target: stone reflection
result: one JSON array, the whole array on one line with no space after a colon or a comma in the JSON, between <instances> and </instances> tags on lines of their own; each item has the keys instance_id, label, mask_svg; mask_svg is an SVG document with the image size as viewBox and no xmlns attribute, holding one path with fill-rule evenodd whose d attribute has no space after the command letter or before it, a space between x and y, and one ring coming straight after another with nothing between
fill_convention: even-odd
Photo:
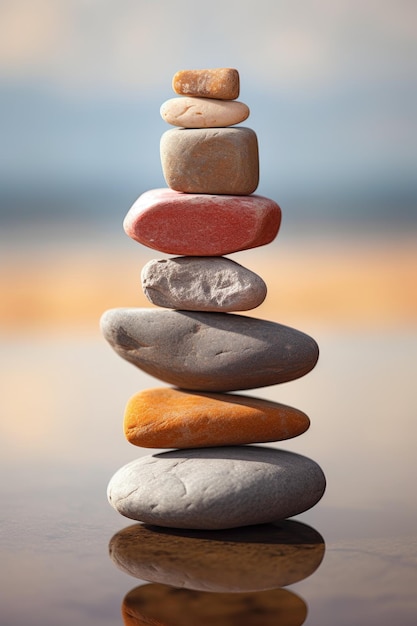
<instances>
[{"instance_id":1,"label":"stone reflection","mask_svg":"<svg viewBox=\"0 0 417 626\"><path fill-rule=\"evenodd\" d=\"M148 584L132 589L123 599L122 610L124 626L185 626L210 625L224 626L301 626L305 621L307 614L307 606L299 596L287 590L277 589L248 593L231 593L205 592L186 589L180 589L160 584Z\"/></svg>"},{"instance_id":2,"label":"stone reflection","mask_svg":"<svg viewBox=\"0 0 417 626\"><path fill-rule=\"evenodd\" d=\"M310 526L293 520L285 520L275 524L268 524L216 531L181 530L148 526L140 523L129 526L114 535L109 544L110 555L115 564L126 573L142 580L192 590L225 593L272 590L298 582L311 575L319 566L324 556L325 544L321 535Z\"/></svg>"}]
</instances>

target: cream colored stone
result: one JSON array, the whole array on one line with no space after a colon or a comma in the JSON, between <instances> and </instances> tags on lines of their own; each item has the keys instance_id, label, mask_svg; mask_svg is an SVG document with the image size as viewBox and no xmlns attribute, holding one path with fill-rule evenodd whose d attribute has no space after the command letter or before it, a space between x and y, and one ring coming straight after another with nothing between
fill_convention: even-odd
<instances>
[{"instance_id":1,"label":"cream colored stone","mask_svg":"<svg viewBox=\"0 0 417 626\"><path fill-rule=\"evenodd\" d=\"M248 106L242 102L234 100L230 101L216 99L193 97L179 97L170 99L163 103L160 110L161 116L167 123L176 126L187 128L196 128L225 127L234 125L242 122L248 118L250 112Z\"/></svg>"}]
</instances>

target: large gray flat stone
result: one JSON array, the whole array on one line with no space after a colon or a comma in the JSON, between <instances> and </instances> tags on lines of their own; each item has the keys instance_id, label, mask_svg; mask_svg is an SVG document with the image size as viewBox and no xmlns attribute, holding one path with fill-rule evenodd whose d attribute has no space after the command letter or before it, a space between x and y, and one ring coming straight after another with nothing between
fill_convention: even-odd
<instances>
[{"instance_id":1,"label":"large gray flat stone","mask_svg":"<svg viewBox=\"0 0 417 626\"><path fill-rule=\"evenodd\" d=\"M120 356L156 378L181 388L204 391L228 391L255 388L276 384L299 378L309 372L316 364L318 357L318 346L311 337L294 329L276 323L237 314L192 312L145 308L120 308L109 310L102 315L101 324L103 335Z\"/></svg>"},{"instance_id":2,"label":"large gray flat stone","mask_svg":"<svg viewBox=\"0 0 417 626\"><path fill-rule=\"evenodd\" d=\"M278 521L299 514L315 505L323 495L325 488L325 477L319 466L306 457L287 451L255 446L230 446L213 448L176 450L142 457L122 467L112 478L108 487L108 499L112 506L124 516L150 524L169 527L195 529L220 529Z\"/></svg>"}]
</instances>

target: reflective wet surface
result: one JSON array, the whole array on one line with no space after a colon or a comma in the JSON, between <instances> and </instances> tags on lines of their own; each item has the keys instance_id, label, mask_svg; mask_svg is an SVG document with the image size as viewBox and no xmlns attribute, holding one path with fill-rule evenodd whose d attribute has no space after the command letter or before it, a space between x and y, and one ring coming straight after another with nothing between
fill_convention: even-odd
<instances>
[{"instance_id":1,"label":"reflective wet surface","mask_svg":"<svg viewBox=\"0 0 417 626\"><path fill-rule=\"evenodd\" d=\"M114 535L109 543L109 552L112 559L121 570L135 577L152 582L161 582L177 587L213 592L239 592L272 589L286 586L300 581L311 575L322 562L325 550L324 541L320 534L307 525L291 520L286 520L279 523L244 527L218 531L192 531L165 529L137 524L125 528Z\"/></svg>"},{"instance_id":2,"label":"reflective wet surface","mask_svg":"<svg viewBox=\"0 0 417 626\"><path fill-rule=\"evenodd\" d=\"M122 464L151 451L132 447L123 438L121 421L125 402L136 391L155 385L155 381L114 357L99 336L9 337L2 338L0 395L1 417L1 598L0 621L1 626L156 624L166 626L200 624L235 625L390 625L413 626L417 621L417 516L415 447L417 403L414 383L417 360L417 339L412 333L336 333L311 330L321 347L319 367L304 379L262 390L262 397L298 407L309 415L312 427L301 437L274 445L309 456L320 464L328 480L327 492L317 506L289 522L225 531L178 531L139 525L118 515L106 501L106 486L111 476Z\"/></svg>"},{"instance_id":3,"label":"reflective wet surface","mask_svg":"<svg viewBox=\"0 0 417 626\"><path fill-rule=\"evenodd\" d=\"M122 606L123 621L126 626L137 626L147 624L177 624L187 626L198 624L214 624L231 626L244 624L250 626L264 626L280 624L282 626L297 626L306 622L307 606L301 598L288 590L278 589L248 593L210 593L172 587L159 584L151 584L134 588L125 596Z\"/></svg>"}]
</instances>

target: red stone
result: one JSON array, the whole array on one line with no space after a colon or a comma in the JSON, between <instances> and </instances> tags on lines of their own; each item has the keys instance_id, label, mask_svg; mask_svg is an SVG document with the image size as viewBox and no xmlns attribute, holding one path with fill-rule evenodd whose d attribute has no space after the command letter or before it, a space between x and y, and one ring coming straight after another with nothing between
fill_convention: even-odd
<instances>
[{"instance_id":1,"label":"red stone","mask_svg":"<svg viewBox=\"0 0 417 626\"><path fill-rule=\"evenodd\" d=\"M268 244L277 236L281 219L281 210L277 203L270 199L257 195L243 196L196 194L186 194L166 188L147 191L141 195L131 208L125 218L124 223L125 232L133 239L146 246L168 254L196 256L219 256Z\"/></svg>"}]
</instances>

